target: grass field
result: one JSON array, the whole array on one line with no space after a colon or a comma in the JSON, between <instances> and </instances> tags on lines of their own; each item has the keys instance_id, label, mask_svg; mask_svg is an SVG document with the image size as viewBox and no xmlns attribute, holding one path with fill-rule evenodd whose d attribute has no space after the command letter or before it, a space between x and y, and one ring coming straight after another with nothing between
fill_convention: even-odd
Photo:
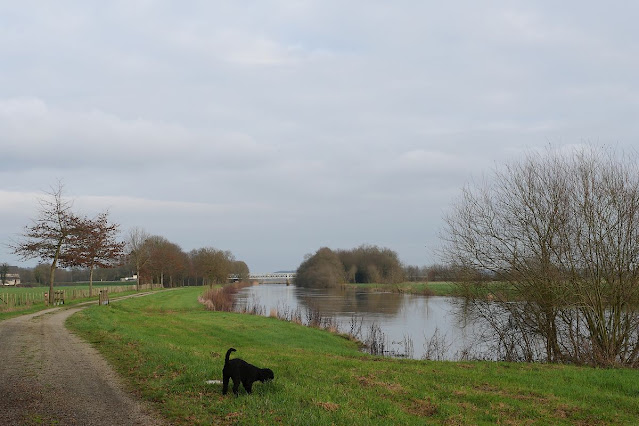
<instances>
[{"instance_id":1,"label":"grass field","mask_svg":"<svg viewBox=\"0 0 639 426\"><path fill-rule=\"evenodd\" d=\"M49 307L45 302L45 294L49 292L49 287L14 287L4 286L0 288L0 320L10 318L15 316L38 311ZM130 283L124 283L119 282L95 282L93 285L93 296L89 297L89 285L83 283L71 285L55 285L54 291L64 291L66 305L79 303L91 300L97 300L100 290L107 289L111 295L123 295L130 294L135 292L135 284Z\"/></svg>"},{"instance_id":2,"label":"grass field","mask_svg":"<svg viewBox=\"0 0 639 426\"><path fill-rule=\"evenodd\" d=\"M535 423L540 424L635 424L639 415L639 371L624 369L596 369L556 365L471 362L456 363L391 359L371 356L359 352L357 343L330 333L266 317L205 311L196 300L203 288L186 288L86 309L68 319L70 328L94 344L142 397L154 403L162 414L175 424L349 424L353 425L446 423L455 424ZM220 379L224 355L229 346L238 349L236 355L259 366L274 369L275 381L265 384L256 383L253 395L221 396L221 385L205 383L210 379Z\"/></svg>"}]
</instances>

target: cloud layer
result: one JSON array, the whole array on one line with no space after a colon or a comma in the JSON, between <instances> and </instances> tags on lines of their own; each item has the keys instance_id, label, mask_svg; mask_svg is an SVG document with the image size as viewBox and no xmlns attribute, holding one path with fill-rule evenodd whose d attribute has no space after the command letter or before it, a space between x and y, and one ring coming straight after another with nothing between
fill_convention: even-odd
<instances>
[{"instance_id":1,"label":"cloud layer","mask_svg":"<svg viewBox=\"0 0 639 426\"><path fill-rule=\"evenodd\" d=\"M408 264L431 263L443 212L466 181L539 146L589 143L612 144L625 149L634 146L639 130L636 118L639 104L637 33L632 6L575 2L392 2L275 1L187 3L128 1L102 3L67 1L49 5L9 2L0 5L0 116L1 178L0 239L4 241L19 232L33 214L37 195L61 178L70 196L89 214L107 208L124 229L139 226L170 239L186 250L206 246L229 249L256 271L295 268L307 253L323 245L346 249L365 243L389 246ZM17 262L6 250L0 248L0 261Z\"/></svg>"}]
</instances>

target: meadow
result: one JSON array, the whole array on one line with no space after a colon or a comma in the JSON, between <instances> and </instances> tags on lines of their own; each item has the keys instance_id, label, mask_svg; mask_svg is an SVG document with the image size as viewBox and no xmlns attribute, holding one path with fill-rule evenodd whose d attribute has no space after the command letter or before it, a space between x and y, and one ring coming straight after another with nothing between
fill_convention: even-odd
<instances>
[{"instance_id":1,"label":"meadow","mask_svg":"<svg viewBox=\"0 0 639 426\"><path fill-rule=\"evenodd\" d=\"M45 294L49 294L49 286L20 287L2 286L0 289L0 320L24 314L35 312L50 307L45 302ZM107 290L110 295L125 295L135 293L135 284L129 282L125 283L118 281L113 282L94 282L92 295L89 294L89 283L58 284L54 287L54 291L64 291L65 300L64 301L65 305L74 304L91 300L97 300L100 290ZM145 288L150 286L146 284Z\"/></svg>"},{"instance_id":2,"label":"meadow","mask_svg":"<svg viewBox=\"0 0 639 426\"><path fill-rule=\"evenodd\" d=\"M360 353L358 343L346 337L269 317L207 311L196 301L204 288L184 288L88 308L70 317L67 325L97 348L126 380L133 390L154 405L171 423L178 424L383 424L419 424L430 423L463 424L527 423L548 424L635 424L639 414L639 371L628 369L599 369L561 365L504 363L500 362L441 362L383 358ZM252 396L240 389L240 397L221 394L221 384L207 384L208 380L221 380L224 354L229 347L237 348L236 356L262 367L270 367L275 373L275 380L266 384L255 383Z\"/></svg>"}]
</instances>

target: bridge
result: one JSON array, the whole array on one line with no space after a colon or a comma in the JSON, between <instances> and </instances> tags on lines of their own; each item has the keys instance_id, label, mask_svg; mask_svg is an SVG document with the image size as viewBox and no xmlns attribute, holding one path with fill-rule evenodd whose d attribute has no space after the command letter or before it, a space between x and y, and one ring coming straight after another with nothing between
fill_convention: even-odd
<instances>
[{"instance_id":1,"label":"bridge","mask_svg":"<svg viewBox=\"0 0 639 426\"><path fill-rule=\"evenodd\" d=\"M296 273L292 272L288 272L286 273L267 273L249 274L248 281L256 281L260 283L268 283L287 284L287 285L292 283L296 276ZM231 274L229 277L229 282L239 281L239 275L235 274Z\"/></svg>"}]
</instances>

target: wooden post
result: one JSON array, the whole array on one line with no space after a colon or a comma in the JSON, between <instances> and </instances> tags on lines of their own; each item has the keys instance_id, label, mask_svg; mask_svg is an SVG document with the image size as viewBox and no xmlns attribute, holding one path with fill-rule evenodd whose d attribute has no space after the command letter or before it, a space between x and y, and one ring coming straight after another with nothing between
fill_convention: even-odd
<instances>
[{"instance_id":1,"label":"wooden post","mask_svg":"<svg viewBox=\"0 0 639 426\"><path fill-rule=\"evenodd\" d=\"M108 291L107 289L102 289L104 290L100 290L99 301L99 305L105 305L109 304L109 300Z\"/></svg>"}]
</instances>

